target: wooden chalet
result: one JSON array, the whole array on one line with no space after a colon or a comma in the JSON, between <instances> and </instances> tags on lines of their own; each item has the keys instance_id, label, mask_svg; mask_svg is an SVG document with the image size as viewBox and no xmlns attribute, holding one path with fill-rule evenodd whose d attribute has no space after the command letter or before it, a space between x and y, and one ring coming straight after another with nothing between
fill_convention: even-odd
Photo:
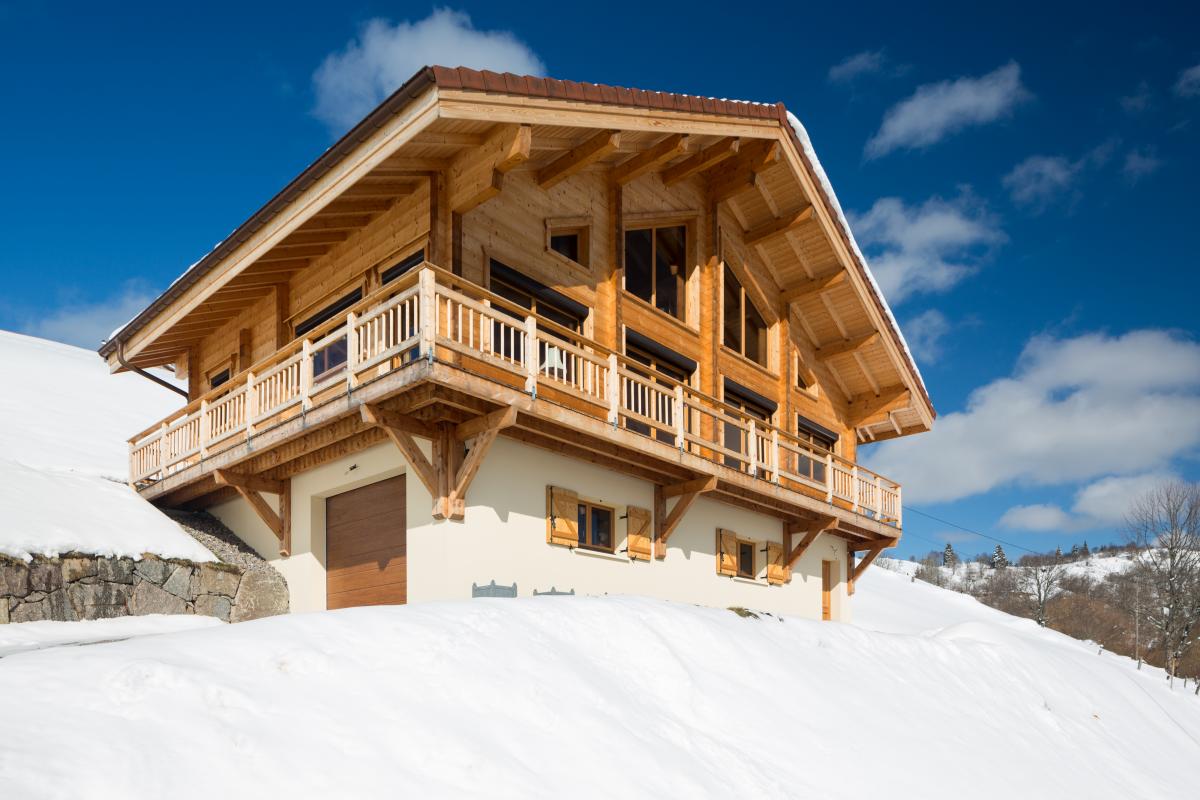
<instances>
[{"instance_id":1,"label":"wooden chalet","mask_svg":"<svg viewBox=\"0 0 1200 800\"><path fill-rule=\"evenodd\" d=\"M859 445L929 430L935 412L898 329L783 107L442 67L422 69L101 348L114 371L167 366L188 382L186 403L130 438L130 482L159 507L208 508L287 576L295 610L461 597L492 580L522 594L552 586L584 593L626 592L845 620L854 578L902 534L901 486L855 462Z\"/></svg>"}]
</instances>

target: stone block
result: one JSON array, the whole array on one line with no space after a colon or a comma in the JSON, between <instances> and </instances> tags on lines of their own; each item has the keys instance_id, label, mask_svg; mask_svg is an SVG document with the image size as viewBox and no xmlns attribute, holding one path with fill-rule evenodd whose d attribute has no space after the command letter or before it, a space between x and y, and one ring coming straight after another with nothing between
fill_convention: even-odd
<instances>
[{"instance_id":1,"label":"stone block","mask_svg":"<svg viewBox=\"0 0 1200 800\"><path fill-rule=\"evenodd\" d=\"M186 604L184 600L168 592L148 581L144 580L136 583L129 604L130 613L134 615L163 614L181 614L186 612Z\"/></svg>"},{"instance_id":2,"label":"stone block","mask_svg":"<svg viewBox=\"0 0 1200 800\"><path fill-rule=\"evenodd\" d=\"M68 590L72 604L82 618L92 618L90 609L101 606L125 606L128 602L131 586L121 583L114 583L98 582L89 584L80 582L71 585Z\"/></svg>"},{"instance_id":3,"label":"stone block","mask_svg":"<svg viewBox=\"0 0 1200 800\"><path fill-rule=\"evenodd\" d=\"M152 555L146 555L135 565L135 572L145 580L160 586L165 582L173 570L172 565Z\"/></svg>"},{"instance_id":4,"label":"stone block","mask_svg":"<svg viewBox=\"0 0 1200 800\"><path fill-rule=\"evenodd\" d=\"M134 573L134 562L127 558L100 558L97 563L97 575L100 580L111 583L132 584Z\"/></svg>"},{"instance_id":5,"label":"stone block","mask_svg":"<svg viewBox=\"0 0 1200 800\"><path fill-rule=\"evenodd\" d=\"M42 621L48 619L46 605L44 599L36 602L25 602L20 604L10 612L10 622L15 623Z\"/></svg>"},{"instance_id":6,"label":"stone block","mask_svg":"<svg viewBox=\"0 0 1200 800\"><path fill-rule=\"evenodd\" d=\"M230 621L239 622L287 613L288 609L288 592L286 583L281 576L273 571L254 571L244 573L234 600Z\"/></svg>"},{"instance_id":7,"label":"stone block","mask_svg":"<svg viewBox=\"0 0 1200 800\"><path fill-rule=\"evenodd\" d=\"M97 572L96 559L87 557L71 557L62 559L61 568L64 581L71 582L90 577L96 576Z\"/></svg>"},{"instance_id":8,"label":"stone block","mask_svg":"<svg viewBox=\"0 0 1200 800\"><path fill-rule=\"evenodd\" d=\"M232 608L231 600L227 597L221 595L203 594L196 599L194 609L196 614L210 616L229 622Z\"/></svg>"},{"instance_id":9,"label":"stone block","mask_svg":"<svg viewBox=\"0 0 1200 800\"><path fill-rule=\"evenodd\" d=\"M210 564L202 564L198 570L199 580L197 594L212 594L223 595L230 598L235 597L241 580L241 575L237 572L217 567Z\"/></svg>"},{"instance_id":10,"label":"stone block","mask_svg":"<svg viewBox=\"0 0 1200 800\"><path fill-rule=\"evenodd\" d=\"M188 566L177 566L162 586L164 590L185 600L190 600L194 598L191 588L193 569Z\"/></svg>"},{"instance_id":11,"label":"stone block","mask_svg":"<svg viewBox=\"0 0 1200 800\"><path fill-rule=\"evenodd\" d=\"M28 566L22 562L0 560L0 595L16 597L25 597L30 593L29 571Z\"/></svg>"},{"instance_id":12,"label":"stone block","mask_svg":"<svg viewBox=\"0 0 1200 800\"><path fill-rule=\"evenodd\" d=\"M59 565L35 558L29 569L30 590L34 591L49 592L63 587L64 583L62 571Z\"/></svg>"}]
</instances>

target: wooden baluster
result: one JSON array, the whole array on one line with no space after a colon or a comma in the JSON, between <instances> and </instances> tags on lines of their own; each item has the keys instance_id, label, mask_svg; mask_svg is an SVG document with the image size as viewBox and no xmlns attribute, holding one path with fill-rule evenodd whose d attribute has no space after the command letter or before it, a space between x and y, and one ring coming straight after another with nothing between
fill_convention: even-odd
<instances>
[{"instance_id":1,"label":"wooden baluster","mask_svg":"<svg viewBox=\"0 0 1200 800\"><path fill-rule=\"evenodd\" d=\"M540 349L537 336L536 316L529 315L525 318L523 333L523 350L526 374L525 391L536 398L539 367L538 361Z\"/></svg>"},{"instance_id":2,"label":"wooden baluster","mask_svg":"<svg viewBox=\"0 0 1200 800\"><path fill-rule=\"evenodd\" d=\"M347 354L346 373L347 391L351 391L357 384L356 367L359 361L358 352L358 345L357 316L353 311L347 314L347 330L346 334Z\"/></svg>"},{"instance_id":3,"label":"wooden baluster","mask_svg":"<svg viewBox=\"0 0 1200 800\"><path fill-rule=\"evenodd\" d=\"M756 422L752 416L749 421L748 439L747 441L748 471L750 475L756 476L758 469L757 439Z\"/></svg>"}]
</instances>

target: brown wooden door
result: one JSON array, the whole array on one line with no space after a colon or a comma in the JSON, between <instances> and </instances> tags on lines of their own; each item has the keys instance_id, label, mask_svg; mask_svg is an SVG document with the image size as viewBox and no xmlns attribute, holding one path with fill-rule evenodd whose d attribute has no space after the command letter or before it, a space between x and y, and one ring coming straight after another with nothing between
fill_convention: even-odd
<instances>
[{"instance_id":1,"label":"brown wooden door","mask_svg":"<svg viewBox=\"0 0 1200 800\"><path fill-rule=\"evenodd\" d=\"M326 530L327 608L334 609L356 606L406 603L407 591L405 488L405 476L400 476L327 498L326 503Z\"/></svg>"},{"instance_id":2,"label":"brown wooden door","mask_svg":"<svg viewBox=\"0 0 1200 800\"><path fill-rule=\"evenodd\" d=\"M832 571L833 563L828 561L822 561L822 620L831 620L831 596L833 580L832 579Z\"/></svg>"}]
</instances>

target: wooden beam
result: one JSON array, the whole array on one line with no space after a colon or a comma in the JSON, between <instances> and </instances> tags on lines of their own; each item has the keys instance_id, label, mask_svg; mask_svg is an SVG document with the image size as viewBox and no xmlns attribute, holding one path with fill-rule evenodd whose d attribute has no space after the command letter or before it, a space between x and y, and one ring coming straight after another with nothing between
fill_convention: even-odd
<instances>
[{"instance_id":1,"label":"wooden beam","mask_svg":"<svg viewBox=\"0 0 1200 800\"><path fill-rule=\"evenodd\" d=\"M388 180L377 182L361 182L351 187L341 194L340 197L349 199L358 198L396 198L413 194L419 183L415 181L406 181Z\"/></svg>"},{"instance_id":2,"label":"wooden beam","mask_svg":"<svg viewBox=\"0 0 1200 800\"><path fill-rule=\"evenodd\" d=\"M382 410L370 405L363 405L360 410L363 420L384 430L405 459L410 467L435 501L441 497L439 489L436 471L414 440L408 427L399 427L388 424L395 419Z\"/></svg>"},{"instance_id":3,"label":"wooden beam","mask_svg":"<svg viewBox=\"0 0 1200 800\"><path fill-rule=\"evenodd\" d=\"M875 330L868 334L825 345L815 351L815 357L823 362L837 356L853 352L868 346L876 341L879 337L879 333Z\"/></svg>"},{"instance_id":4,"label":"wooden beam","mask_svg":"<svg viewBox=\"0 0 1200 800\"><path fill-rule=\"evenodd\" d=\"M656 169L661 165L687 152L689 140L687 134L674 134L664 138L647 150L635 155L613 168L610 178L615 185L624 185Z\"/></svg>"},{"instance_id":5,"label":"wooden beam","mask_svg":"<svg viewBox=\"0 0 1200 800\"><path fill-rule=\"evenodd\" d=\"M781 295L782 301L786 304L794 303L813 295L819 294L845 282L847 275L845 269L831 274L815 278L795 285L783 291Z\"/></svg>"},{"instance_id":6,"label":"wooden beam","mask_svg":"<svg viewBox=\"0 0 1200 800\"><path fill-rule=\"evenodd\" d=\"M230 486L256 492L266 492L274 494L282 494L284 490L284 482L276 480L272 480L255 475L243 474L223 469L219 469L214 472L214 479L218 485Z\"/></svg>"},{"instance_id":7,"label":"wooden beam","mask_svg":"<svg viewBox=\"0 0 1200 800\"><path fill-rule=\"evenodd\" d=\"M465 497L470 485L500 432L515 423L517 414L516 408L512 406L457 426L454 432L458 442L473 437L475 442L466 457L455 473L453 485L446 500L445 509L445 516L451 519L462 519L465 514ZM458 437L463 428L474 423L486 425L483 429L468 436Z\"/></svg>"},{"instance_id":8,"label":"wooden beam","mask_svg":"<svg viewBox=\"0 0 1200 800\"><path fill-rule=\"evenodd\" d=\"M786 215L746 232L744 238L745 245L749 246L761 244L802 226L812 219L814 207L810 204L800 211Z\"/></svg>"},{"instance_id":9,"label":"wooden beam","mask_svg":"<svg viewBox=\"0 0 1200 800\"><path fill-rule=\"evenodd\" d=\"M851 574L850 579L851 582L856 581L862 574L881 553L885 549L893 545L895 540L888 539L876 544L870 548L867 554L857 565Z\"/></svg>"},{"instance_id":10,"label":"wooden beam","mask_svg":"<svg viewBox=\"0 0 1200 800\"><path fill-rule=\"evenodd\" d=\"M701 494L712 491L716 488L717 480L716 476L711 476L662 487L661 494L663 502L662 506L665 510L665 500L670 497L678 497L677 501L663 522L658 533L658 543L664 551L661 556L656 552L657 557L665 557L665 548L667 542L689 508Z\"/></svg>"},{"instance_id":11,"label":"wooden beam","mask_svg":"<svg viewBox=\"0 0 1200 800\"><path fill-rule=\"evenodd\" d=\"M435 436L435 429L427 422L371 404L366 404L361 407L360 412L363 421L376 426L385 426L404 431L409 434L431 439Z\"/></svg>"},{"instance_id":12,"label":"wooden beam","mask_svg":"<svg viewBox=\"0 0 1200 800\"><path fill-rule=\"evenodd\" d=\"M669 186L679 181L708 169L737 154L740 146L740 141L735 137L728 137L709 146L682 162L663 171L662 178L665 185Z\"/></svg>"},{"instance_id":13,"label":"wooden beam","mask_svg":"<svg viewBox=\"0 0 1200 800\"><path fill-rule=\"evenodd\" d=\"M830 530L837 522L830 518L810 525L805 535L786 557L786 567L791 568L797 562L823 532Z\"/></svg>"},{"instance_id":14,"label":"wooden beam","mask_svg":"<svg viewBox=\"0 0 1200 800\"><path fill-rule=\"evenodd\" d=\"M496 411L467 421L456 426L454 434L457 441L466 441L494 428L503 429L515 424L517 417L517 411L515 407L510 406Z\"/></svg>"},{"instance_id":15,"label":"wooden beam","mask_svg":"<svg viewBox=\"0 0 1200 800\"><path fill-rule=\"evenodd\" d=\"M907 406L911 400L911 393L908 388L902 385L882 387L879 393L863 395L853 398L849 405L846 421L847 427L854 428L870 423L874 418L879 417L885 418L890 411Z\"/></svg>"},{"instance_id":16,"label":"wooden beam","mask_svg":"<svg viewBox=\"0 0 1200 800\"><path fill-rule=\"evenodd\" d=\"M584 169L588 166L616 151L620 145L620 131L608 130L598 133L541 169L537 174L537 182L541 188L546 189Z\"/></svg>"},{"instance_id":17,"label":"wooden beam","mask_svg":"<svg viewBox=\"0 0 1200 800\"><path fill-rule=\"evenodd\" d=\"M512 169L528 160L530 153L532 133L530 125L499 125L478 148L463 153L455 158L448 171L449 204L452 213L464 214L498 195L502 188L504 175Z\"/></svg>"}]
</instances>

